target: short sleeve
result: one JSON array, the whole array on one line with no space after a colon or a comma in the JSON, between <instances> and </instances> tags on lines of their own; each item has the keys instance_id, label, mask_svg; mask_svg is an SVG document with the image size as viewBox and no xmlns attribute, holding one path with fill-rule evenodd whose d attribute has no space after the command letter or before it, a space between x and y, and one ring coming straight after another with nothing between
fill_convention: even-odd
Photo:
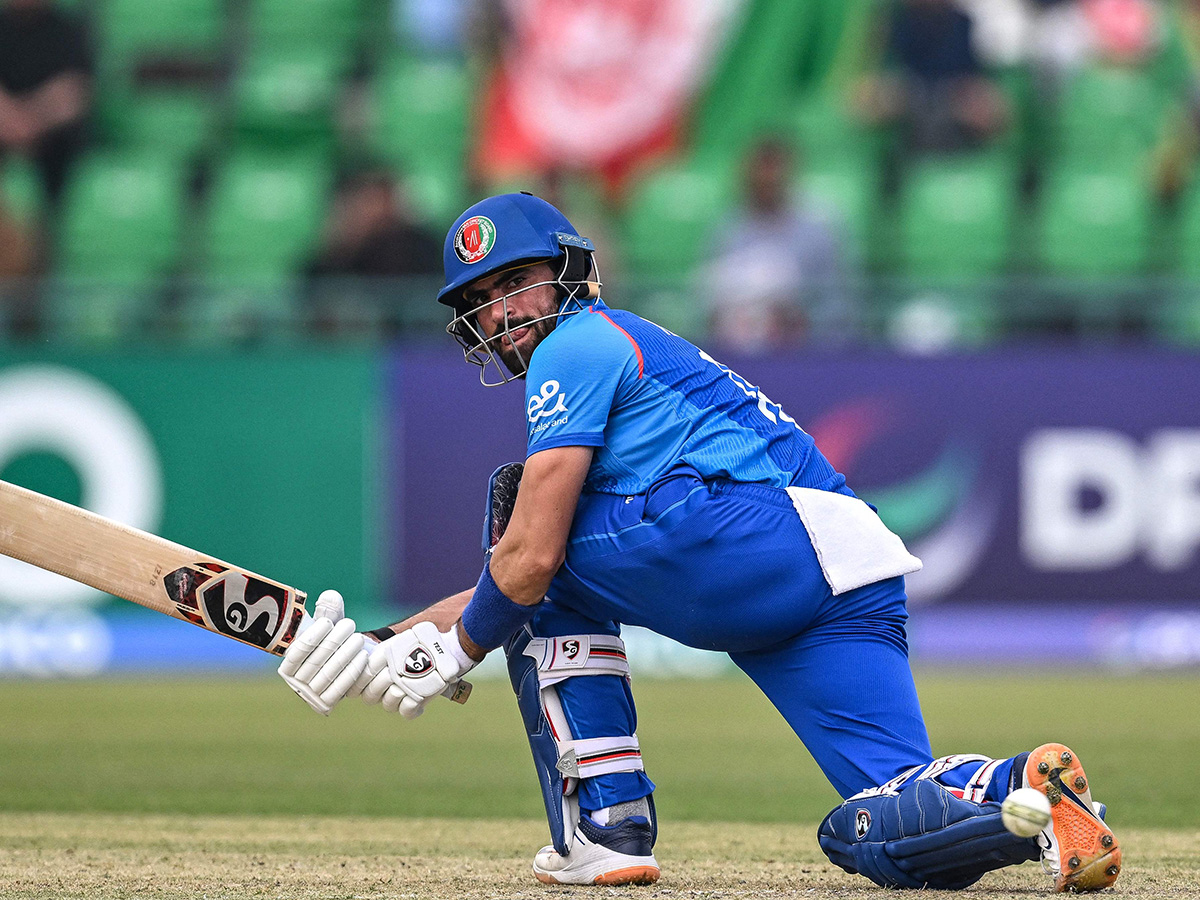
<instances>
[{"instance_id":1,"label":"short sleeve","mask_svg":"<svg viewBox=\"0 0 1200 900\"><path fill-rule=\"evenodd\" d=\"M635 349L628 336L603 315L582 312L552 333L535 351L526 380L527 454L562 446L602 446L609 415L624 379L638 374Z\"/></svg>"}]
</instances>

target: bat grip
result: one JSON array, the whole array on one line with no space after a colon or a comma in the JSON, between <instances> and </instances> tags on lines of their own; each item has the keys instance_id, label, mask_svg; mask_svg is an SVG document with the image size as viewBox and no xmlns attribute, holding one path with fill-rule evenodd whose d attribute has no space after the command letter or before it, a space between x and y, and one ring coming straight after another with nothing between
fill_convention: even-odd
<instances>
[{"instance_id":1,"label":"bat grip","mask_svg":"<svg viewBox=\"0 0 1200 900\"><path fill-rule=\"evenodd\" d=\"M453 702L460 704L466 704L473 689L473 684L464 680L459 681L447 687L442 693L442 695Z\"/></svg>"}]
</instances>

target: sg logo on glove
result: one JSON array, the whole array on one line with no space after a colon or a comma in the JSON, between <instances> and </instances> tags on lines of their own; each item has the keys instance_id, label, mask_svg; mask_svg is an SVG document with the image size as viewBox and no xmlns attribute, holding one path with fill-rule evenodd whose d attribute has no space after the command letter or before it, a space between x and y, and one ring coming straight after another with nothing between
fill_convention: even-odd
<instances>
[{"instance_id":1,"label":"sg logo on glove","mask_svg":"<svg viewBox=\"0 0 1200 900\"><path fill-rule=\"evenodd\" d=\"M418 646L406 657L404 665L404 674L416 677L423 675L434 667L434 662L428 651L422 646Z\"/></svg>"}]
</instances>

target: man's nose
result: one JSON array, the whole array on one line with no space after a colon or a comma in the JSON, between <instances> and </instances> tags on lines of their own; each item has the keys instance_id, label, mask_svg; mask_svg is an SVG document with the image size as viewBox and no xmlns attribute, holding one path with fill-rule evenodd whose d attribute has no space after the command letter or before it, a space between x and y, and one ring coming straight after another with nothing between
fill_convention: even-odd
<instances>
[{"instance_id":1,"label":"man's nose","mask_svg":"<svg viewBox=\"0 0 1200 900\"><path fill-rule=\"evenodd\" d=\"M484 321L495 326L503 323L505 316L505 303L503 297L503 293L498 290L489 294L481 311L482 316Z\"/></svg>"}]
</instances>

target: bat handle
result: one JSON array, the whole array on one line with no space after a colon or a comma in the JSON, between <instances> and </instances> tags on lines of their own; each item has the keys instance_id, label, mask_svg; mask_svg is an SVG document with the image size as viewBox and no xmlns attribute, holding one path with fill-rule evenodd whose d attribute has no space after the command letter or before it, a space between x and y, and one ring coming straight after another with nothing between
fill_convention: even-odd
<instances>
[{"instance_id":1,"label":"bat handle","mask_svg":"<svg viewBox=\"0 0 1200 900\"><path fill-rule=\"evenodd\" d=\"M465 680L461 680L449 686L441 694L448 699L459 704L466 704L473 689L473 685Z\"/></svg>"}]
</instances>

